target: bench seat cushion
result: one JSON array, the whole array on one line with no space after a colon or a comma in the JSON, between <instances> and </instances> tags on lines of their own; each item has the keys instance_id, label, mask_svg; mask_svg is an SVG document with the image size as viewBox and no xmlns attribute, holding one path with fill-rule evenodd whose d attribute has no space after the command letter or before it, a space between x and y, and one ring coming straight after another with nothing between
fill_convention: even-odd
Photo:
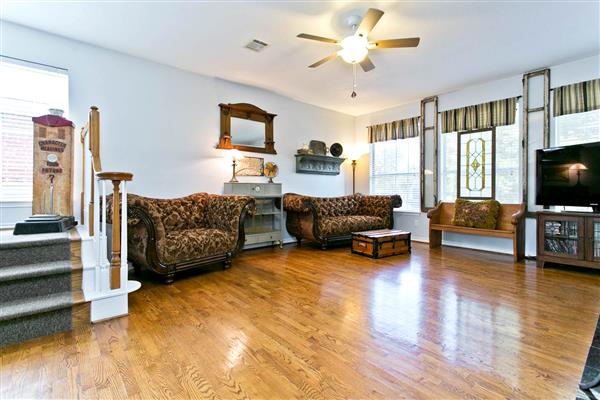
<instances>
[{"instance_id":1,"label":"bench seat cushion","mask_svg":"<svg viewBox=\"0 0 600 400\"><path fill-rule=\"evenodd\" d=\"M351 215L347 216L339 216L324 218L320 221L321 236L341 236L350 235L352 232L379 229L383 229L388 227L389 221L383 218L375 216L357 215Z\"/></svg>"},{"instance_id":2,"label":"bench seat cushion","mask_svg":"<svg viewBox=\"0 0 600 400\"><path fill-rule=\"evenodd\" d=\"M450 232L472 234L485 236L502 237L507 237L511 238L513 235L513 231L506 230L474 228L452 225L434 224L430 224L430 229L434 230Z\"/></svg>"},{"instance_id":3,"label":"bench seat cushion","mask_svg":"<svg viewBox=\"0 0 600 400\"><path fill-rule=\"evenodd\" d=\"M497 220L500 208L500 204L497 200L471 201L463 199L456 199L454 214L452 221L453 225L476 228L489 229L495 229L497 224Z\"/></svg>"}]
</instances>

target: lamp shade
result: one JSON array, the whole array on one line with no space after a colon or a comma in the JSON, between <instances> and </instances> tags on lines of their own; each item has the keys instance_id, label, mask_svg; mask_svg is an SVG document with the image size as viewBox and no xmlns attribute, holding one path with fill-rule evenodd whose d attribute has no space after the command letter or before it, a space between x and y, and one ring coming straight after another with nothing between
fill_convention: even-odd
<instances>
[{"instance_id":1,"label":"lamp shade","mask_svg":"<svg viewBox=\"0 0 600 400\"><path fill-rule=\"evenodd\" d=\"M365 58L368 53L368 43L367 39L362 36L356 35L352 35L343 39L341 43L342 49L338 52L345 62L353 64L361 61Z\"/></svg>"},{"instance_id":2,"label":"lamp shade","mask_svg":"<svg viewBox=\"0 0 600 400\"><path fill-rule=\"evenodd\" d=\"M580 163L574 163L576 164L572 164L569 168L569 170L573 170L577 171L586 170L588 169L584 164Z\"/></svg>"},{"instance_id":3,"label":"lamp shade","mask_svg":"<svg viewBox=\"0 0 600 400\"><path fill-rule=\"evenodd\" d=\"M238 160L242 157L240 151L234 148L227 151L228 156L230 157L232 161L234 161Z\"/></svg>"},{"instance_id":4,"label":"lamp shade","mask_svg":"<svg viewBox=\"0 0 600 400\"><path fill-rule=\"evenodd\" d=\"M368 144L364 143L356 143L348 147L347 153L347 157L351 160L356 160L360 159L363 155L368 153Z\"/></svg>"}]
</instances>

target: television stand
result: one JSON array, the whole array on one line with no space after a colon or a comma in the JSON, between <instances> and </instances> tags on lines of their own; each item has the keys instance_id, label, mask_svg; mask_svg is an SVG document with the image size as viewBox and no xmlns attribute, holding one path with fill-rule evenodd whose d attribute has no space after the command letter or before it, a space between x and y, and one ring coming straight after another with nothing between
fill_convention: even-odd
<instances>
[{"instance_id":1,"label":"television stand","mask_svg":"<svg viewBox=\"0 0 600 400\"><path fill-rule=\"evenodd\" d=\"M546 263L553 263L581 267L600 269L600 213L566 212L558 212L542 211L537 213L537 266L543 268Z\"/></svg>"}]
</instances>

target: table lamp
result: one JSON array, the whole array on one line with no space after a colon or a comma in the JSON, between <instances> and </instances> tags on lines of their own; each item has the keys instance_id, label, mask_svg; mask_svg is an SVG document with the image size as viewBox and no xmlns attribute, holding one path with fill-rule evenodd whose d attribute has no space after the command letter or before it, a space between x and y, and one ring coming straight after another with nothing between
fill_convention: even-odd
<instances>
[{"instance_id":1,"label":"table lamp","mask_svg":"<svg viewBox=\"0 0 600 400\"><path fill-rule=\"evenodd\" d=\"M230 183L237 183L238 181L236 178L236 172L237 160L239 160L241 156L240 152L236 149L234 148L230 150L228 150L228 155L231 157L232 161L232 176L229 182Z\"/></svg>"}]
</instances>

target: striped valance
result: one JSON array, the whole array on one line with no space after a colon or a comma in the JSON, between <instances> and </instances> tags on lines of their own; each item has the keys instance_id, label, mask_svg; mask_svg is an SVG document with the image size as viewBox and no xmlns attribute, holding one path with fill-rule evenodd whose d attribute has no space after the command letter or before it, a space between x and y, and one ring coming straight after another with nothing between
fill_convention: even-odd
<instances>
[{"instance_id":1,"label":"striped valance","mask_svg":"<svg viewBox=\"0 0 600 400\"><path fill-rule=\"evenodd\" d=\"M419 117L415 117L376 125L374 125L367 127L368 131L368 137L369 143L392 140L402 139L416 137L420 135L420 130Z\"/></svg>"},{"instance_id":2,"label":"striped valance","mask_svg":"<svg viewBox=\"0 0 600 400\"><path fill-rule=\"evenodd\" d=\"M555 117L563 115L590 111L600 109L600 79L587 81L563 86L553 89L553 114Z\"/></svg>"},{"instance_id":3,"label":"striped valance","mask_svg":"<svg viewBox=\"0 0 600 400\"><path fill-rule=\"evenodd\" d=\"M515 123L517 97L505 99L445 111L441 113L442 133L455 132L489 128L497 126L511 125Z\"/></svg>"}]
</instances>

